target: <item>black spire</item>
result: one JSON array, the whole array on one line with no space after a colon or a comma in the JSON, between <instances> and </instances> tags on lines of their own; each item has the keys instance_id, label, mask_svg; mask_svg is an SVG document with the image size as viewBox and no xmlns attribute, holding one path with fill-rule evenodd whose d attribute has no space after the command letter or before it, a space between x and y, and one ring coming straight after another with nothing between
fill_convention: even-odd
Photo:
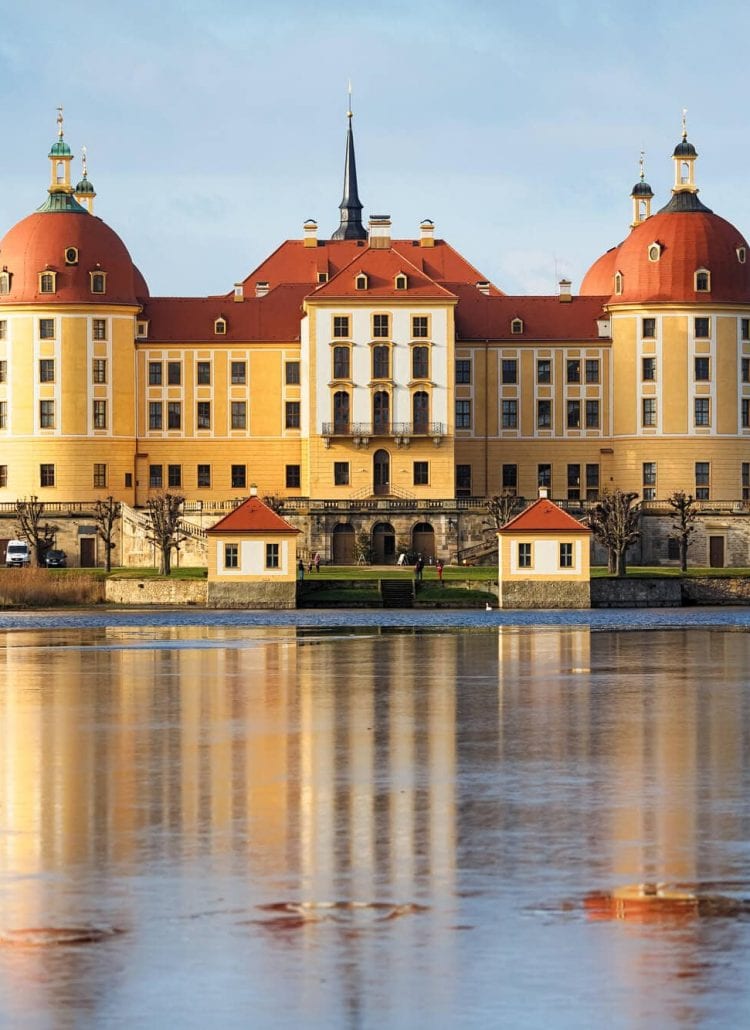
<instances>
[{"instance_id":1,"label":"black spire","mask_svg":"<svg viewBox=\"0 0 750 1030\"><path fill-rule=\"evenodd\" d=\"M341 214L339 227L332 235L332 240L349 239L367 239L367 231L363 225L361 215L363 204L359 201L357 182L356 167L352 123L351 102L347 114L348 120L343 197L339 206Z\"/></svg>"}]
</instances>

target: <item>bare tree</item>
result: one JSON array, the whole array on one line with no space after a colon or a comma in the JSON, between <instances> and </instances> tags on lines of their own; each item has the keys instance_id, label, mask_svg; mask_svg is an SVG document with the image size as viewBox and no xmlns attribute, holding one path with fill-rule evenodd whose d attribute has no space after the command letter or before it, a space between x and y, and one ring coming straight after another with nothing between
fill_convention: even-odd
<instances>
[{"instance_id":1,"label":"bare tree","mask_svg":"<svg viewBox=\"0 0 750 1030\"><path fill-rule=\"evenodd\" d=\"M122 514L122 504L110 495L105 499L96 501L94 507L94 517L97 527L98 534L103 542L105 551L105 565L107 574L111 571L111 557L115 544L113 539L115 527Z\"/></svg>"},{"instance_id":2,"label":"bare tree","mask_svg":"<svg viewBox=\"0 0 750 1030\"><path fill-rule=\"evenodd\" d=\"M35 496L31 496L28 500L20 500L16 502L16 515L18 522L17 528L19 535L25 538L34 551L37 566L43 566L46 553L53 546L56 534L59 530L59 526L42 520L45 504Z\"/></svg>"},{"instance_id":3,"label":"bare tree","mask_svg":"<svg viewBox=\"0 0 750 1030\"><path fill-rule=\"evenodd\" d=\"M184 496L167 492L161 492L149 498L147 502L147 508L151 523L150 529L146 534L148 540L156 546L160 555L160 575L171 575L171 566L172 552L178 550L180 543L187 538L187 534L181 530L180 525L184 501Z\"/></svg>"},{"instance_id":4,"label":"bare tree","mask_svg":"<svg viewBox=\"0 0 750 1030\"><path fill-rule=\"evenodd\" d=\"M672 516L674 532L670 535L671 539L677 539L679 546L680 568L682 572L686 572L688 567L688 547L690 538L697 528L695 524L698 512L694 496L683 491L677 491L668 498L668 502L673 510Z\"/></svg>"},{"instance_id":5,"label":"bare tree","mask_svg":"<svg viewBox=\"0 0 750 1030\"><path fill-rule=\"evenodd\" d=\"M503 527L512 517L520 503L518 498L514 495L505 493L506 494L491 496L486 502L486 507L489 517L483 521L487 530L497 531Z\"/></svg>"},{"instance_id":6,"label":"bare tree","mask_svg":"<svg viewBox=\"0 0 750 1030\"><path fill-rule=\"evenodd\" d=\"M278 514L283 510L284 500L282 497L275 495L269 495L262 498L263 502L276 513Z\"/></svg>"},{"instance_id":7,"label":"bare tree","mask_svg":"<svg viewBox=\"0 0 750 1030\"><path fill-rule=\"evenodd\" d=\"M624 492L618 489L613 492L604 491L600 499L589 512L587 521L596 539L608 549L608 571L622 577L626 572L626 563L625 556L628 547L639 539L640 504L635 503L638 494L634 492Z\"/></svg>"}]
</instances>

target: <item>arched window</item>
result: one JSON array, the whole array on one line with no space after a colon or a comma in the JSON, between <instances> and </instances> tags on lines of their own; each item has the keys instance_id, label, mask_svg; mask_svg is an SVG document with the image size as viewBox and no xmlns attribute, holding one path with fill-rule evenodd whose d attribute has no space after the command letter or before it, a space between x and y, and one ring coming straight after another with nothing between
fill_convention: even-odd
<instances>
[{"instance_id":1,"label":"arched window","mask_svg":"<svg viewBox=\"0 0 750 1030\"><path fill-rule=\"evenodd\" d=\"M395 286L396 290L407 290L407 276L402 273L398 273L395 278Z\"/></svg>"},{"instance_id":2,"label":"arched window","mask_svg":"<svg viewBox=\"0 0 750 1030\"><path fill-rule=\"evenodd\" d=\"M388 378L390 374L390 350L388 346L382 345L375 345L372 350L372 374L374 379Z\"/></svg>"},{"instance_id":3,"label":"arched window","mask_svg":"<svg viewBox=\"0 0 750 1030\"><path fill-rule=\"evenodd\" d=\"M425 391L418 391L414 393L412 402L414 433L427 433L429 426L429 394Z\"/></svg>"},{"instance_id":4,"label":"arched window","mask_svg":"<svg viewBox=\"0 0 750 1030\"><path fill-rule=\"evenodd\" d=\"M390 417L390 395L385 391L377 391L373 396L373 427L375 434L382 434L389 432Z\"/></svg>"},{"instance_id":5,"label":"arched window","mask_svg":"<svg viewBox=\"0 0 750 1030\"><path fill-rule=\"evenodd\" d=\"M523 328L524 328L522 319L518 318L514 318L511 323L511 334L519 334L523 333Z\"/></svg>"},{"instance_id":6,"label":"arched window","mask_svg":"<svg viewBox=\"0 0 750 1030\"><path fill-rule=\"evenodd\" d=\"M623 291L623 274L619 271L615 273L614 280L614 293L617 295L621 295Z\"/></svg>"},{"instance_id":7,"label":"arched window","mask_svg":"<svg viewBox=\"0 0 750 1030\"><path fill-rule=\"evenodd\" d=\"M695 288L696 292L710 292L711 287L710 272L705 269L700 269L695 272Z\"/></svg>"},{"instance_id":8,"label":"arched window","mask_svg":"<svg viewBox=\"0 0 750 1030\"><path fill-rule=\"evenodd\" d=\"M11 277L9 272L4 271L0 273L0 295L8 295L10 292Z\"/></svg>"},{"instance_id":9,"label":"arched window","mask_svg":"<svg viewBox=\"0 0 750 1030\"><path fill-rule=\"evenodd\" d=\"M90 292L93 294L106 294L106 272L90 272Z\"/></svg>"},{"instance_id":10,"label":"arched window","mask_svg":"<svg viewBox=\"0 0 750 1030\"><path fill-rule=\"evenodd\" d=\"M355 281L355 286L356 290L360 291L367 290L368 284L368 279L366 274L361 273L356 276Z\"/></svg>"},{"instance_id":11,"label":"arched window","mask_svg":"<svg viewBox=\"0 0 750 1030\"><path fill-rule=\"evenodd\" d=\"M39 292L43 294L54 294L56 287L56 275L54 272L46 271L39 274Z\"/></svg>"},{"instance_id":12,"label":"arched window","mask_svg":"<svg viewBox=\"0 0 750 1030\"><path fill-rule=\"evenodd\" d=\"M340 434L349 432L350 424L350 398L348 393L344 391L337 391L333 397L334 428L334 432Z\"/></svg>"},{"instance_id":13,"label":"arched window","mask_svg":"<svg viewBox=\"0 0 750 1030\"><path fill-rule=\"evenodd\" d=\"M746 248L743 246L739 246L736 250L738 262L742 264L746 264Z\"/></svg>"},{"instance_id":14,"label":"arched window","mask_svg":"<svg viewBox=\"0 0 750 1030\"><path fill-rule=\"evenodd\" d=\"M227 321L222 317L220 317L215 320L214 325L214 331L216 335L225 335L227 331Z\"/></svg>"}]
</instances>

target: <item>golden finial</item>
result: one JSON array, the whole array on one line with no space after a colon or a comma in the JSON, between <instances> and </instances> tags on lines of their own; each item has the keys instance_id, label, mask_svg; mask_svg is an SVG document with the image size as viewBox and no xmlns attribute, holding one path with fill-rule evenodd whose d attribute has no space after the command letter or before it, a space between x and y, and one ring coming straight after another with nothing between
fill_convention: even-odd
<instances>
[{"instance_id":1,"label":"golden finial","mask_svg":"<svg viewBox=\"0 0 750 1030\"><path fill-rule=\"evenodd\" d=\"M348 96L347 116L350 120L353 114L352 109L352 85L350 79L348 82Z\"/></svg>"},{"instance_id":2,"label":"golden finial","mask_svg":"<svg viewBox=\"0 0 750 1030\"><path fill-rule=\"evenodd\" d=\"M642 183L645 177L644 166L645 151L641 149L640 154L639 166L640 168L640 179Z\"/></svg>"},{"instance_id":3,"label":"golden finial","mask_svg":"<svg viewBox=\"0 0 750 1030\"><path fill-rule=\"evenodd\" d=\"M682 113L682 137L683 141L687 139L687 131L686 122L687 108L683 108Z\"/></svg>"},{"instance_id":4,"label":"golden finial","mask_svg":"<svg viewBox=\"0 0 750 1030\"><path fill-rule=\"evenodd\" d=\"M87 177L87 149L85 145L82 148L82 166L83 178L86 179Z\"/></svg>"},{"instance_id":5,"label":"golden finial","mask_svg":"<svg viewBox=\"0 0 750 1030\"><path fill-rule=\"evenodd\" d=\"M59 105L57 108L57 115L58 137L61 141L63 137L63 106Z\"/></svg>"}]
</instances>

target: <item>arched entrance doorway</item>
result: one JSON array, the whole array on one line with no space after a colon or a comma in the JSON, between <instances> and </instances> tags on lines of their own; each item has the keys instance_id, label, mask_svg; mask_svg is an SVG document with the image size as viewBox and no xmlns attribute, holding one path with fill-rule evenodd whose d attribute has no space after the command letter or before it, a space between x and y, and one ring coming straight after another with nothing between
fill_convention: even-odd
<instances>
[{"instance_id":1,"label":"arched entrance doorway","mask_svg":"<svg viewBox=\"0 0 750 1030\"><path fill-rule=\"evenodd\" d=\"M387 495L390 491L390 459L389 454L386 450L380 449L375 452L373 459L373 490L375 495Z\"/></svg>"},{"instance_id":2,"label":"arched entrance doorway","mask_svg":"<svg viewBox=\"0 0 750 1030\"><path fill-rule=\"evenodd\" d=\"M373 553L372 560L373 564L391 564L395 562L396 556L396 542L395 531L392 525L388 523L378 523L373 527L372 534L372 549Z\"/></svg>"},{"instance_id":3,"label":"arched entrance doorway","mask_svg":"<svg viewBox=\"0 0 750 1030\"><path fill-rule=\"evenodd\" d=\"M427 523L417 523L412 530L412 550L421 556L425 560L434 560L436 556L435 549L435 539L434 530L431 524Z\"/></svg>"},{"instance_id":4,"label":"arched entrance doorway","mask_svg":"<svg viewBox=\"0 0 750 1030\"><path fill-rule=\"evenodd\" d=\"M355 535L353 526L346 524L339 524L334 527L332 538L332 558L333 564L346 565L351 565L355 564Z\"/></svg>"}]
</instances>

